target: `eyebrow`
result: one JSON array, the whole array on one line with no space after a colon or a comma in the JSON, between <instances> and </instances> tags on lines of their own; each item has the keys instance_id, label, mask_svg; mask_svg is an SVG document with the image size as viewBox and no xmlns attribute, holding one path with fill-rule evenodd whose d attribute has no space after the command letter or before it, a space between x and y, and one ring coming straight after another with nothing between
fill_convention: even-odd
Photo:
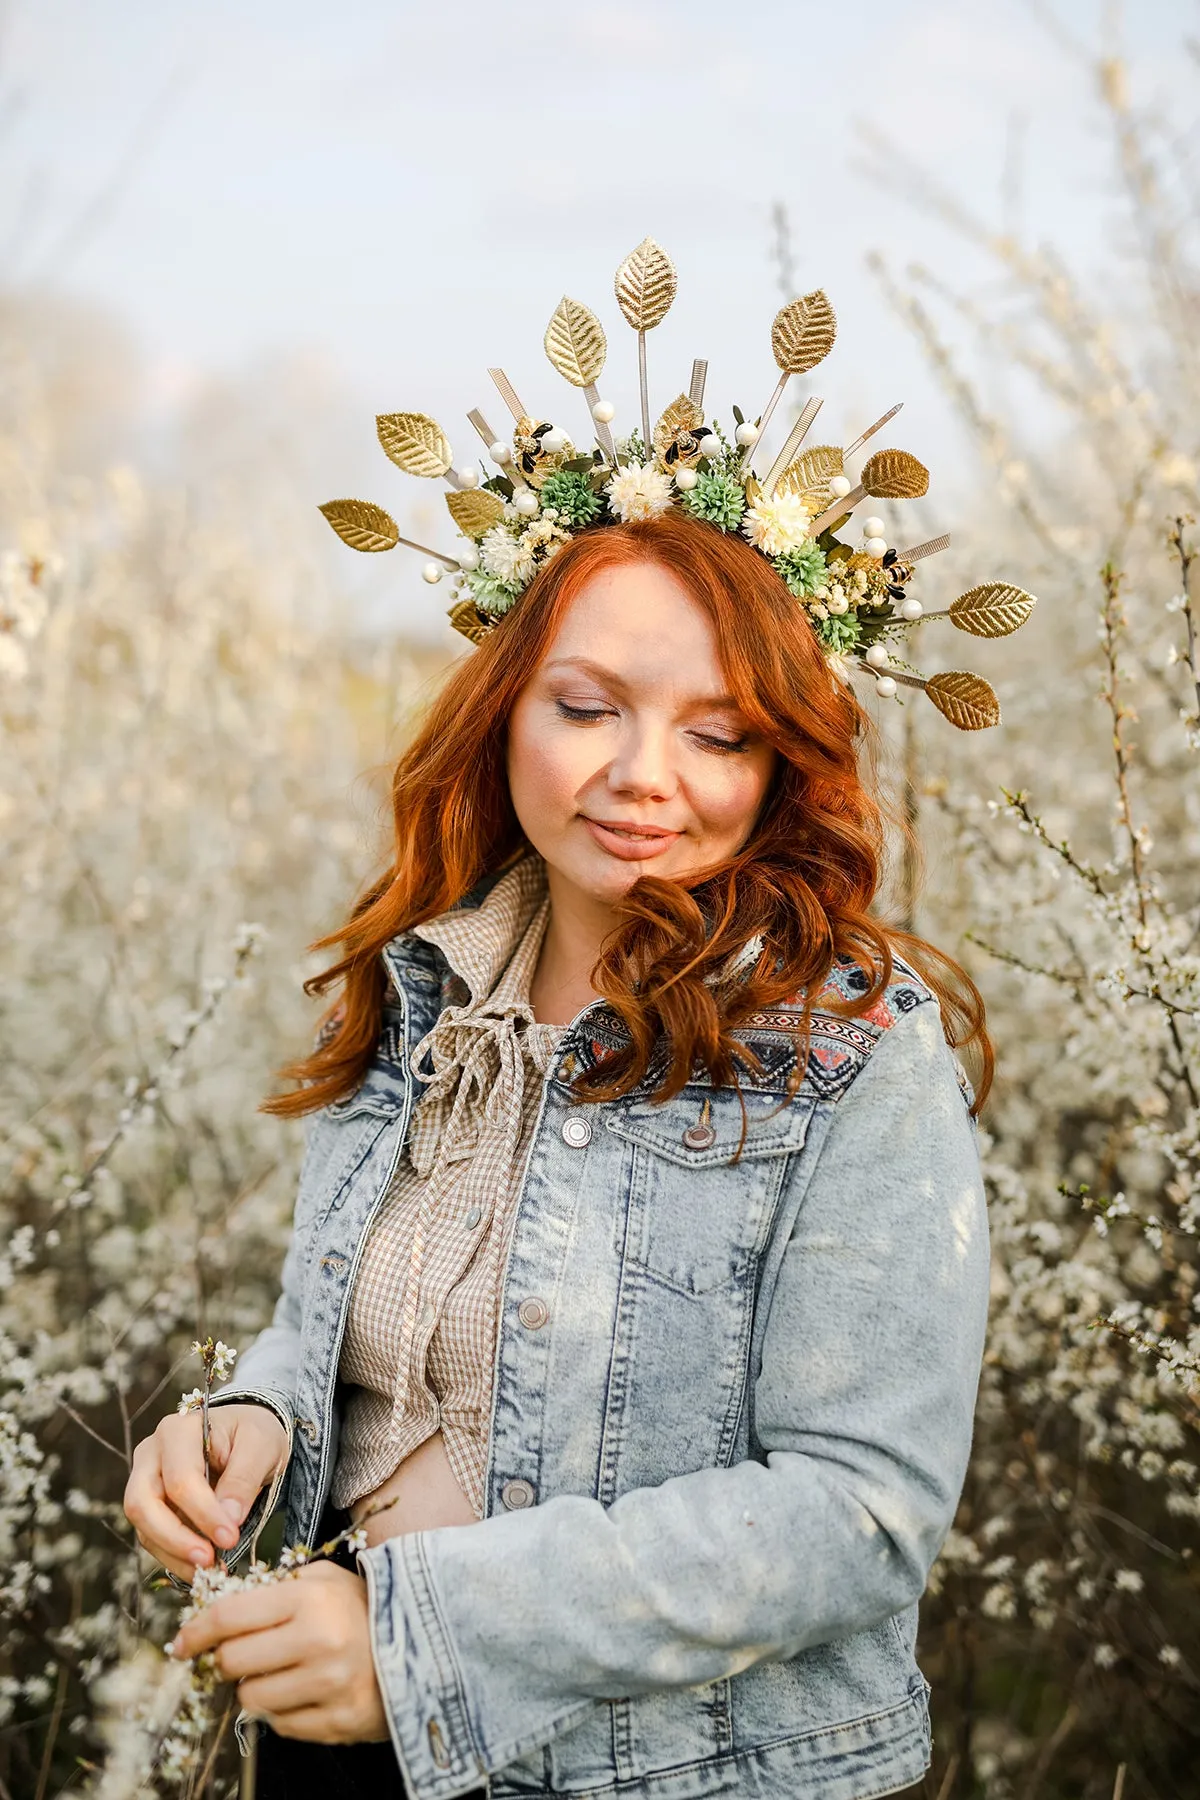
<instances>
[{"instance_id":1,"label":"eyebrow","mask_svg":"<svg viewBox=\"0 0 1200 1800\"><path fill-rule=\"evenodd\" d=\"M628 684L617 672L587 658L575 657L554 659L543 664L543 672L550 673L571 670L589 674L602 683L622 692L628 692ZM697 696L688 704L705 707L715 710L740 711L739 702L731 695L715 696Z\"/></svg>"}]
</instances>

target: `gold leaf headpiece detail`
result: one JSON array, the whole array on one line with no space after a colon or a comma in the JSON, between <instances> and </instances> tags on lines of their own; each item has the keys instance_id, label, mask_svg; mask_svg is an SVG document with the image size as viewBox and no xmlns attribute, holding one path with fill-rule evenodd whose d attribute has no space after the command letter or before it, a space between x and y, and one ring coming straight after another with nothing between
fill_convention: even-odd
<instances>
[{"instance_id":1,"label":"gold leaf headpiece detail","mask_svg":"<svg viewBox=\"0 0 1200 1800\"><path fill-rule=\"evenodd\" d=\"M961 730L983 729L999 724L1001 715L998 699L988 682L971 672L951 671L929 677L924 688L930 700L951 723Z\"/></svg>"},{"instance_id":2,"label":"gold leaf headpiece detail","mask_svg":"<svg viewBox=\"0 0 1200 1800\"><path fill-rule=\"evenodd\" d=\"M465 600L456 603L449 611L448 616L451 627L477 646L487 636L492 628L492 623L485 615L481 613L473 601Z\"/></svg>"},{"instance_id":3,"label":"gold leaf headpiece detail","mask_svg":"<svg viewBox=\"0 0 1200 1800\"><path fill-rule=\"evenodd\" d=\"M997 638L1015 631L1029 619L1036 601L1019 587L997 582L976 586L957 598L948 609L951 622L961 630L983 638Z\"/></svg>"},{"instance_id":4,"label":"gold leaf headpiece detail","mask_svg":"<svg viewBox=\"0 0 1200 1800\"><path fill-rule=\"evenodd\" d=\"M703 423L703 411L689 396L681 394L660 416L653 433L653 447L660 464L669 472L674 469L691 466L700 459L699 430Z\"/></svg>"},{"instance_id":5,"label":"gold leaf headpiece detail","mask_svg":"<svg viewBox=\"0 0 1200 1800\"><path fill-rule=\"evenodd\" d=\"M814 503L819 512L830 502L829 483L834 477L843 474L843 452L839 446L813 446L801 454L785 470L777 482L774 490L776 494L796 495Z\"/></svg>"},{"instance_id":6,"label":"gold leaf headpiece detail","mask_svg":"<svg viewBox=\"0 0 1200 1800\"><path fill-rule=\"evenodd\" d=\"M614 285L617 302L628 324L637 331L646 331L658 325L669 310L677 292L677 276L674 266L664 250L648 236L621 264L616 274Z\"/></svg>"},{"instance_id":7,"label":"gold leaf headpiece detail","mask_svg":"<svg viewBox=\"0 0 1200 1800\"><path fill-rule=\"evenodd\" d=\"M464 489L445 494L446 504L455 523L466 536L477 540L504 518L504 502L498 494L489 491Z\"/></svg>"},{"instance_id":8,"label":"gold leaf headpiece detail","mask_svg":"<svg viewBox=\"0 0 1200 1800\"><path fill-rule=\"evenodd\" d=\"M436 478L445 475L452 463L452 452L448 440L434 420L420 413L395 413L377 416L377 429L379 440L387 456L405 473L426 478Z\"/></svg>"},{"instance_id":9,"label":"gold leaf headpiece detail","mask_svg":"<svg viewBox=\"0 0 1200 1800\"><path fill-rule=\"evenodd\" d=\"M544 346L551 365L572 385L583 389L598 381L604 365L607 347L605 334L598 318L583 304L564 296L551 318L544 337Z\"/></svg>"},{"instance_id":10,"label":"gold leaf headpiece detail","mask_svg":"<svg viewBox=\"0 0 1200 1800\"><path fill-rule=\"evenodd\" d=\"M351 547L362 552L382 552L395 547L399 540L398 526L384 509L372 503L354 499L343 499L324 503L319 509L340 538Z\"/></svg>"},{"instance_id":11,"label":"gold leaf headpiece detail","mask_svg":"<svg viewBox=\"0 0 1200 1800\"><path fill-rule=\"evenodd\" d=\"M787 375L805 373L817 365L829 354L836 338L836 316L823 290L815 290L782 308L774 320L771 333L772 347L778 367Z\"/></svg>"},{"instance_id":12,"label":"gold leaf headpiece detail","mask_svg":"<svg viewBox=\"0 0 1200 1800\"><path fill-rule=\"evenodd\" d=\"M860 479L862 487L870 497L905 499L924 497L929 487L929 472L915 456L898 449L886 449L877 452L869 458L863 468Z\"/></svg>"}]
</instances>

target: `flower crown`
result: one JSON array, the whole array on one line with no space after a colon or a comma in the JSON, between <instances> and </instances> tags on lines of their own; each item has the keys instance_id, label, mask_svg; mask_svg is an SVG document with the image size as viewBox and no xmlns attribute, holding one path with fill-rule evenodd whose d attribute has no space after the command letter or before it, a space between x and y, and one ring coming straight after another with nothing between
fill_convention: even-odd
<instances>
[{"instance_id":1,"label":"flower crown","mask_svg":"<svg viewBox=\"0 0 1200 1800\"><path fill-rule=\"evenodd\" d=\"M497 473L468 464L455 468L448 438L430 417L410 412L379 415L377 433L387 456L406 473L448 482L447 506L463 541L452 556L405 539L385 509L353 498L328 502L320 510L343 541L361 552L381 552L402 543L428 557L423 574L432 584L449 571L455 578L451 624L476 644L505 616L544 563L581 530L662 516L675 505L723 533L739 533L767 559L804 610L829 661L840 677L855 667L872 677L880 697L895 697L898 684L921 690L961 730L998 724L1000 708L991 685L970 671L950 671L925 678L891 652L922 618L946 618L959 629L984 639L1006 635L1024 623L1036 602L1019 588L998 581L971 588L944 612L928 613L908 591L918 563L949 545L947 535L901 550L888 544L883 519L866 517L857 544L838 537L864 499L917 499L928 491L928 472L915 456L898 449L875 450L853 478L845 472L852 458L901 409L894 407L847 446L801 447L823 402L809 397L774 457L756 473L752 465L790 380L818 366L834 345L837 319L824 292L816 289L780 309L770 336L780 378L762 414L751 422L734 406L732 442L717 422L705 423L706 361L694 362L689 390L670 403L651 430L645 335L665 317L678 289L675 268L662 248L648 237L622 263L614 279L617 305L638 336L641 429L615 440L611 427L616 409L597 390L608 347L601 323L585 305L564 296L547 326L543 344L552 366L586 397L594 430L595 448L579 453L563 429L530 413L501 368L488 371L516 424L510 445L476 409L467 415Z\"/></svg>"}]
</instances>

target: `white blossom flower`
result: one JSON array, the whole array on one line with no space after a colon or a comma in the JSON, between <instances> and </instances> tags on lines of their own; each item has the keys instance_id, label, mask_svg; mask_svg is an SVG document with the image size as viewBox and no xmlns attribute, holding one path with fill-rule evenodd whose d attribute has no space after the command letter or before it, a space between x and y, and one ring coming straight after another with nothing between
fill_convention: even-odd
<instances>
[{"instance_id":1,"label":"white blossom flower","mask_svg":"<svg viewBox=\"0 0 1200 1800\"><path fill-rule=\"evenodd\" d=\"M761 496L747 510L742 521L742 531L753 545L769 556L779 556L804 544L808 540L811 515L804 497L794 494L779 494L771 498Z\"/></svg>"},{"instance_id":2,"label":"white blossom flower","mask_svg":"<svg viewBox=\"0 0 1200 1800\"><path fill-rule=\"evenodd\" d=\"M16 681L24 679L28 672L29 662L27 654L23 647L10 632L0 631L0 676Z\"/></svg>"},{"instance_id":3,"label":"white blossom flower","mask_svg":"<svg viewBox=\"0 0 1200 1800\"><path fill-rule=\"evenodd\" d=\"M619 470L609 481L605 490L612 510L623 523L652 519L666 513L672 505L675 491L670 477L652 465L634 465Z\"/></svg>"},{"instance_id":4,"label":"white blossom flower","mask_svg":"<svg viewBox=\"0 0 1200 1800\"><path fill-rule=\"evenodd\" d=\"M501 523L492 527L484 536L480 545L481 560L485 570L498 580L510 586L519 588L527 584L535 571L535 561L532 549L505 524Z\"/></svg>"}]
</instances>

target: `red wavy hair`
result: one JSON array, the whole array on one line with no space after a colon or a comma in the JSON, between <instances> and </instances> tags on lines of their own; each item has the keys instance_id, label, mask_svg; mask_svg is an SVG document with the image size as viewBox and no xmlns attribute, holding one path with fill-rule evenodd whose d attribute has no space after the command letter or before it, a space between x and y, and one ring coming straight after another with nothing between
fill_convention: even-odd
<instances>
[{"instance_id":1,"label":"red wavy hair","mask_svg":"<svg viewBox=\"0 0 1200 1800\"><path fill-rule=\"evenodd\" d=\"M452 907L483 876L500 870L528 848L510 801L505 772L506 724L514 702L550 648L566 610L599 571L645 561L659 565L676 577L710 617L724 674L749 726L779 752L776 771L753 832L735 856L701 876L677 879L643 876L628 890L619 925L605 943L591 982L624 1021L630 1045L579 1081L580 1098L609 1099L640 1082L660 1045L669 1053L658 1096L678 1093L698 1063L717 1086L733 1085L750 1058L736 1031L750 1012L799 996L811 1007L836 957L852 958L870 978L864 994L835 1010L858 1015L874 1006L891 978L895 952L916 967L938 996L948 1042L975 1051L977 1108L991 1086L992 1058L979 991L953 959L870 915L883 865L884 822L879 803L862 780L859 751L868 723L849 689L832 677L802 608L758 551L677 509L658 519L581 532L542 568L519 602L470 656L454 666L393 774L394 841L390 865L362 894L345 925L313 947L341 947L339 959L305 985L310 994L338 991L314 1050L281 1072L300 1087L265 1102L264 1110L285 1115L305 1114L347 1094L360 1082L375 1052L386 982L380 951L395 935ZM705 981L756 932L765 946L747 977L726 986Z\"/></svg>"}]
</instances>

